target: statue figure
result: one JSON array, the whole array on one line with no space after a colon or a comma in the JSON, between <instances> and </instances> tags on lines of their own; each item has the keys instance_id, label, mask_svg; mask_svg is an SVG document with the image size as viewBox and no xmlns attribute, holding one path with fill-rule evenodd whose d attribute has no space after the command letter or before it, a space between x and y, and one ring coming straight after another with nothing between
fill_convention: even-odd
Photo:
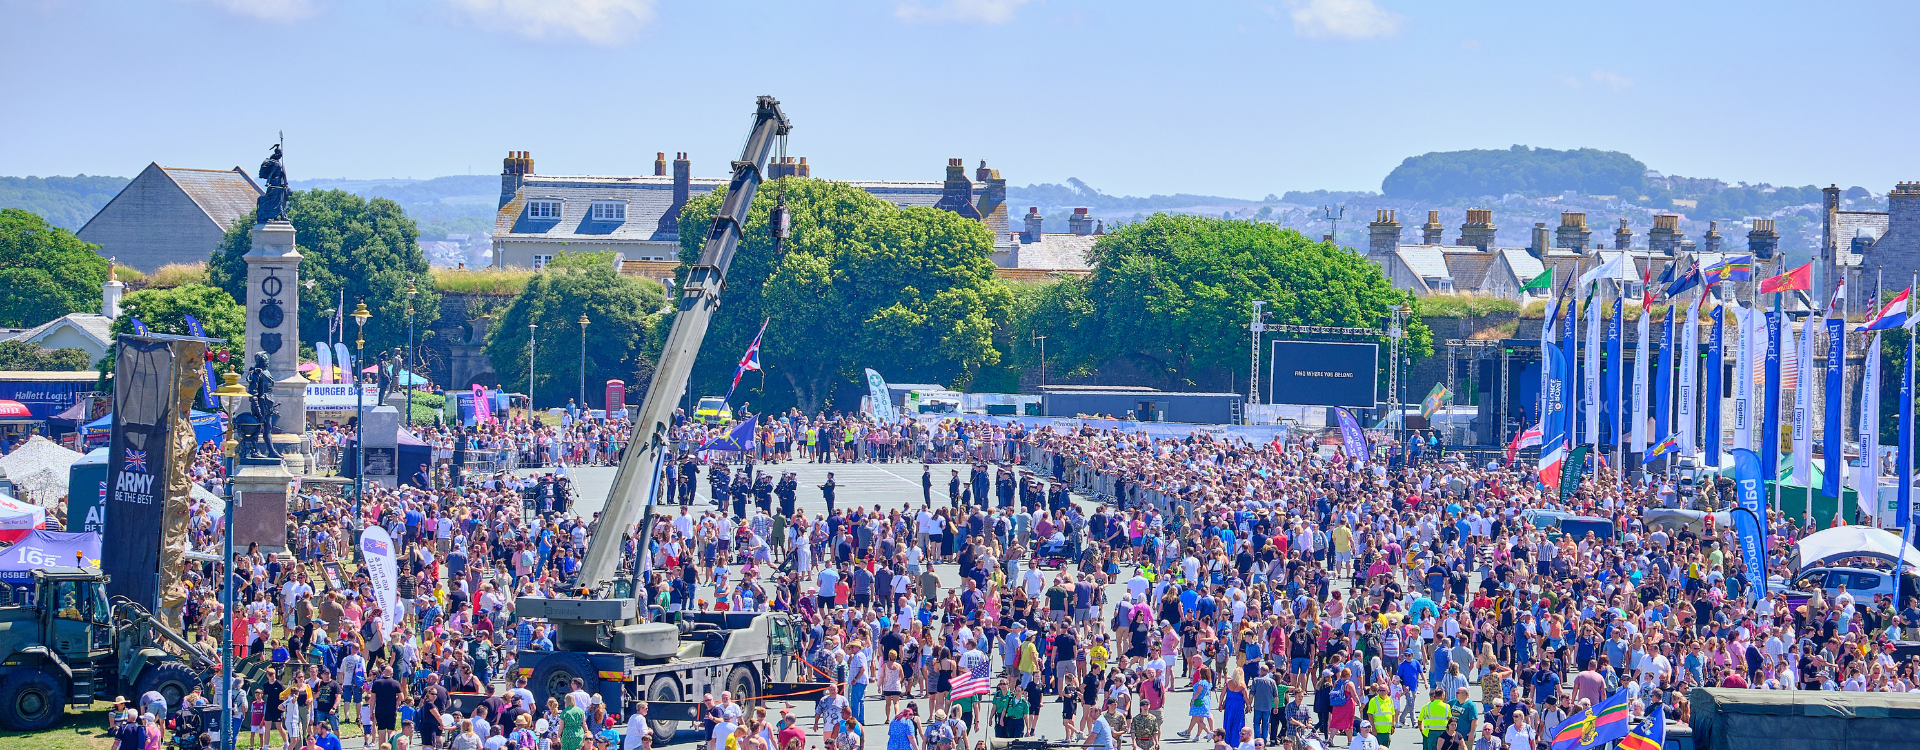
<instances>
[{"instance_id":1,"label":"statue figure","mask_svg":"<svg viewBox=\"0 0 1920 750\"><path fill-rule=\"evenodd\" d=\"M268 366L269 361L266 353L259 351L247 373L245 385L250 397L251 413L260 426L259 437L260 445L253 445L251 451L244 451L245 455L281 458L272 443L271 436L277 422L276 405L271 398L274 380Z\"/></svg>"},{"instance_id":2,"label":"statue figure","mask_svg":"<svg viewBox=\"0 0 1920 750\"><path fill-rule=\"evenodd\" d=\"M290 196L287 176L282 164L282 149L280 145L275 144L269 157L262 162L257 176L264 181L265 193L257 198L257 221L263 223L273 220L286 220Z\"/></svg>"},{"instance_id":3,"label":"statue figure","mask_svg":"<svg viewBox=\"0 0 1920 750\"><path fill-rule=\"evenodd\" d=\"M376 375L379 397L379 403L385 404L393 383L392 362L389 352L382 350L377 357Z\"/></svg>"}]
</instances>

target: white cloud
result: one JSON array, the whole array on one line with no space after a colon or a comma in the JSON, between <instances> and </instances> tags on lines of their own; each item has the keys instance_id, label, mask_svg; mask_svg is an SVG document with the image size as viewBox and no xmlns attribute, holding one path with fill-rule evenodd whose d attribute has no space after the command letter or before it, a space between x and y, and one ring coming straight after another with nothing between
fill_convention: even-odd
<instances>
[{"instance_id":1,"label":"white cloud","mask_svg":"<svg viewBox=\"0 0 1920 750\"><path fill-rule=\"evenodd\" d=\"M1312 38L1336 38L1354 40L1394 36L1406 18L1381 8L1372 0L1290 0L1288 13L1293 22L1296 34Z\"/></svg>"},{"instance_id":2,"label":"white cloud","mask_svg":"<svg viewBox=\"0 0 1920 750\"><path fill-rule=\"evenodd\" d=\"M319 3L314 0L197 0L202 4L218 8L231 13L261 20L277 22L291 22L311 17L320 13Z\"/></svg>"},{"instance_id":3,"label":"white cloud","mask_svg":"<svg viewBox=\"0 0 1920 750\"><path fill-rule=\"evenodd\" d=\"M961 22L999 24L1012 20L1016 9L1033 0L937 0L930 6L923 0L902 0L896 4L895 17L910 22Z\"/></svg>"},{"instance_id":4,"label":"white cloud","mask_svg":"<svg viewBox=\"0 0 1920 750\"><path fill-rule=\"evenodd\" d=\"M1591 74L1593 80L1609 87L1616 91L1621 91L1633 86L1634 80L1612 72L1596 68Z\"/></svg>"},{"instance_id":5,"label":"white cloud","mask_svg":"<svg viewBox=\"0 0 1920 750\"><path fill-rule=\"evenodd\" d=\"M656 0L445 0L453 7L463 12L479 26L493 30L514 32L535 39L580 39L596 44L611 45L628 41L654 17Z\"/></svg>"}]
</instances>

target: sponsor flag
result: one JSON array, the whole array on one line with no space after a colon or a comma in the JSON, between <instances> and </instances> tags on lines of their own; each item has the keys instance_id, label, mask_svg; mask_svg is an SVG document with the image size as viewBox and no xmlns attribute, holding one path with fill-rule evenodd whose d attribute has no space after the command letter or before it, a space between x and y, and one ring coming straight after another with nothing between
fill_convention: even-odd
<instances>
[{"instance_id":1,"label":"sponsor flag","mask_svg":"<svg viewBox=\"0 0 1920 750\"><path fill-rule=\"evenodd\" d=\"M1638 323L1636 360L1633 368L1631 434L1633 439L1632 449L1638 453L1644 453L1650 439L1648 423L1648 384L1651 361L1650 347L1651 343L1651 305L1643 307Z\"/></svg>"},{"instance_id":2,"label":"sponsor flag","mask_svg":"<svg viewBox=\"0 0 1920 750\"><path fill-rule=\"evenodd\" d=\"M1582 479L1587 457L1592 451L1592 445L1581 445L1571 450L1567 456L1566 463L1559 475L1558 495L1563 505L1569 501Z\"/></svg>"},{"instance_id":3,"label":"sponsor flag","mask_svg":"<svg viewBox=\"0 0 1920 750\"><path fill-rule=\"evenodd\" d=\"M1440 409L1452 403L1454 395L1443 383L1436 383L1433 388L1422 401L1420 413L1423 418L1429 418Z\"/></svg>"},{"instance_id":4,"label":"sponsor flag","mask_svg":"<svg viewBox=\"0 0 1920 750\"><path fill-rule=\"evenodd\" d=\"M1806 291L1811 289L1811 261L1797 268L1767 279L1763 280L1759 288L1759 293L1764 294L1782 293L1790 291Z\"/></svg>"},{"instance_id":5,"label":"sponsor flag","mask_svg":"<svg viewBox=\"0 0 1920 750\"><path fill-rule=\"evenodd\" d=\"M727 434L708 441L701 446L700 450L749 451L754 445L754 439L758 415L750 415L746 421L742 422L730 430Z\"/></svg>"},{"instance_id":6,"label":"sponsor flag","mask_svg":"<svg viewBox=\"0 0 1920 750\"><path fill-rule=\"evenodd\" d=\"M1520 289L1521 293L1536 291L1551 292L1554 280L1554 269L1549 267L1541 274L1526 282Z\"/></svg>"},{"instance_id":7,"label":"sponsor flag","mask_svg":"<svg viewBox=\"0 0 1920 750\"><path fill-rule=\"evenodd\" d=\"M1760 443L1761 447L1760 457L1764 477L1777 478L1780 446L1780 400L1783 381L1781 366L1784 345L1782 327L1783 314L1779 312L1764 313L1763 335L1765 380L1763 396Z\"/></svg>"},{"instance_id":8,"label":"sponsor flag","mask_svg":"<svg viewBox=\"0 0 1920 750\"><path fill-rule=\"evenodd\" d=\"M897 414L891 401L888 387L881 375L871 368L866 368L865 373L868 383L872 414L882 424L893 424L896 420Z\"/></svg>"},{"instance_id":9,"label":"sponsor flag","mask_svg":"<svg viewBox=\"0 0 1920 750\"><path fill-rule=\"evenodd\" d=\"M1854 483L1856 491L1868 497L1877 496L1879 477L1879 434L1881 418L1879 392L1881 377L1880 367L1881 351L1880 333L1875 332L1866 349L1859 423L1861 467Z\"/></svg>"},{"instance_id":10,"label":"sponsor flag","mask_svg":"<svg viewBox=\"0 0 1920 750\"><path fill-rule=\"evenodd\" d=\"M1824 320L1828 346L1825 371L1824 396L1823 455L1825 460L1822 493L1823 497L1838 498L1847 481L1848 465L1843 455L1842 426L1844 383L1844 365L1846 352L1844 315L1843 310L1847 286L1842 282L1835 294Z\"/></svg>"},{"instance_id":11,"label":"sponsor flag","mask_svg":"<svg viewBox=\"0 0 1920 750\"><path fill-rule=\"evenodd\" d=\"M1912 290L1910 286L1888 301L1885 305L1875 309L1869 304L1870 311L1863 326L1858 331L1871 331L1886 330L1906 326L1909 318L1907 307Z\"/></svg>"},{"instance_id":12,"label":"sponsor flag","mask_svg":"<svg viewBox=\"0 0 1920 750\"><path fill-rule=\"evenodd\" d=\"M1713 324L1710 335L1706 365L1703 406L1705 423L1702 443L1706 449L1706 466L1719 466L1721 439L1722 369L1724 365L1723 344L1723 315L1726 307L1715 307L1710 314Z\"/></svg>"},{"instance_id":13,"label":"sponsor flag","mask_svg":"<svg viewBox=\"0 0 1920 750\"><path fill-rule=\"evenodd\" d=\"M1697 452L1696 428L1697 372L1700 361L1698 341L1698 319L1699 307L1707 295L1703 293L1695 296L1689 306L1684 320L1679 330L1678 371L1680 379L1677 388L1679 422L1674 428L1680 434L1682 455L1692 456Z\"/></svg>"},{"instance_id":14,"label":"sponsor flag","mask_svg":"<svg viewBox=\"0 0 1920 750\"><path fill-rule=\"evenodd\" d=\"M1674 306L1670 304L1663 322L1658 368L1659 375L1655 385L1653 435L1663 435L1668 433L1671 410L1675 351L1674 332Z\"/></svg>"},{"instance_id":15,"label":"sponsor flag","mask_svg":"<svg viewBox=\"0 0 1920 750\"><path fill-rule=\"evenodd\" d=\"M1754 584L1749 586L1749 600L1756 604L1766 596L1766 556L1764 518L1766 511L1763 498L1765 469L1759 456L1744 446L1731 451L1734 460L1735 508L1732 513L1736 533L1740 543L1743 563L1747 569L1747 579Z\"/></svg>"},{"instance_id":16,"label":"sponsor flag","mask_svg":"<svg viewBox=\"0 0 1920 750\"><path fill-rule=\"evenodd\" d=\"M132 327L136 335L143 336L150 336L148 327L137 317L132 319Z\"/></svg>"},{"instance_id":17,"label":"sponsor flag","mask_svg":"<svg viewBox=\"0 0 1920 750\"><path fill-rule=\"evenodd\" d=\"M1669 436L1647 450L1644 457L1643 464L1652 462L1678 450L1679 444L1678 433Z\"/></svg>"},{"instance_id":18,"label":"sponsor flag","mask_svg":"<svg viewBox=\"0 0 1920 750\"><path fill-rule=\"evenodd\" d=\"M399 626L397 576L397 551L393 540L387 530L377 525L369 524L361 535L360 542L363 559L370 574L370 582L390 633Z\"/></svg>"},{"instance_id":19,"label":"sponsor flag","mask_svg":"<svg viewBox=\"0 0 1920 750\"><path fill-rule=\"evenodd\" d=\"M1629 720L1628 692L1622 690L1593 707L1582 710L1569 717L1550 734L1550 750L1588 750L1627 736L1629 729Z\"/></svg>"},{"instance_id":20,"label":"sponsor flag","mask_svg":"<svg viewBox=\"0 0 1920 750\"><path fill-rule=\"evenodd\" d=\"M1585 370L1583 374L1582 396L1584 403L1584 421L1585 431L1580 442L1597 445L1600 441L1601 409L1601 383L1603 335L1601 312L1603 305L1597 304L1590 298L1587 304L1587 329L1585 345Z\"/></svg>"},{"instance_id":21,"label":"sponsor flag","mask_svg":"<svg viewBox=\"0 0 1920 750\"><path fill-rule=\"evenodd\" d=\"M1661 750L1666 735L1663 705L1655 703L1649 711L1646 719L1640 726L1636 727L1618 743L1619 750Z\"/></svg>"},{"instance_id":22,"label":"sponsor flag","mask_svg":"<svg viewBox=\"0 0 1920 750\"><path fill-rule=\"evenodd\" d=\"M1545 408L1542 415L1539 439L1542 449L1537 467L1542 482L1549 486L1557 487L1561 468L1560 462L1564 460L1569 440L1569 423L1564 394L1570 389L1567 359L1559 348L1550 347L1543 350L1545 357L1543 364L1546 373L1544 396ZM1509 450L1516 454L1520 446L1515 446Z\"/></svg>"},{"instance_id":23,"label":"sponsor flag","mask_svg":"<svg viewBox=\"0 0 1920 750\"><path fill-rule=\"evenodd\" d=\"M1364 433L1356 419L1349 410L1343 407L1336 407L1337 417L1348 455L1364 463L1370 461L1370 447Z\"/></svg>"}]
</instances>

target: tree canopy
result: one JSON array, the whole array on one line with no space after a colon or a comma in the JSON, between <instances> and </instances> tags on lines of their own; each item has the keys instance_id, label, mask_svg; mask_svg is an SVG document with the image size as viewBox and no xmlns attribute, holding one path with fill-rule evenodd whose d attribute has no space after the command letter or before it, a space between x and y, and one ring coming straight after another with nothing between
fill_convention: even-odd
<instances>
[{"instance_id":1,"label":"tree canopy","mask_svg":"<svg viewBox=\"0 0 1920 750\"><path fill-rule=\"evenodd\" d=\"M1001 351L994 342L995 324L1011 309L1012 295L993 277L992 236L981 223L938 209L897 207L850 185L788 176L758 189L726 287L690 384L701 395L726 393L739 358L766 320L762 357L767 387L750 374L733 403L753 402L756 412L795 406L810 412L831 406L833 390L852 385L863 368L872 366L893 382L938 382L964 388L981 369L999 363ZM682 264L694 263L722 196L716 191L690 200L680 216ZM767 219L783 187L791 214L791 235L776 252Z\"/></svg>"},{"instance_id":2,"label":"tree canopy","mask_svg":"<svg viewBox=\"0 0 1920 750\"><path fill-rule=\"evenodd\" d=\"M505 389L527 392L529 334L535 334L533 353L535 406L560 406L580 394L583 344L580 317L585 314L584 347L586 402L593 408L604 408L604 383L611 379L624 380L635 395L651 378L654 357L665 331L664 290L657 282L622 276L595 255L595 260L577 263L561 256L543 272L533 276L491 329L485 350Z\"/></svg>"},{"instance_id":3,"label":"tree canopy","mask_svg":"<svg viewBox=\"0 0 1920 750\"><path fill-rule=\"evenodd\" d=\"M1253 300L1265 300L1271 323L1383 328L1390 306L1412 301L1406 292L1394 290L1376 267L1351 251L1270 224L1161 213L1102 237L1094 250L1095 272L1085 280L1065 280L1021 296L1022 329L1013 337L1017 342L1047 335L1048 371L1065 374L1120 360L1186 388L1207 381L1209 373L1236 372L1247 366L1248 324ZM1431 333L1416 318L1409 324L1408 356L1421 357L1431 353Z\"/></svg>"},{"instance_id":4,"label":"tree canopy","mask_svg":"<svg viewBox=\"0 0 1920 750\"><path fill-rule=\"evenodd\" d=\"M108 278L109 261L95 252L97 246L84 242L65 229L50 225L39 215L19 209L0 209L0 291L0 327L33 327L73 312L100 312L102 286Z\"/></svg>"},{"instance_id":5,"label":"tree canopy","mask_svg":"<svg viewBox=\"0 0 1920 750\"><path fill-rule=\"evenodd\" d=\"M383 198L367 199L339 190L313 190L293 192L288 211L301 255L300 332L303 346L328 339L335 306L344 298L345 313L364 301L372 315L364 325L368 353L404 346L408 340L408 291L410 278L417 284L418 294L413 300L415 331L423 335L439 317L439 295L434 288L428 262L418 244L419 231L397 203ZM247 292L245 255L251 248L252 213L228 230L208 264L209 279L244 307ZM343 319L340 340L354 342L357 332L352 319Z\"/></svg>"},{"instance_id":6,"label":"tree canopy","mask_svg":"<svg viewBox=\"0 0 1920 750\"><path fill-rule=\"evenodd\" d=\"M1646 183L1646 165L1624 153L1586 148L1561 151L1516 145L1506 150L1474 150L1434 152L1407 158L1383 180L1382 191L1387 198L1452 202L1511 193L1533 196L1551 195L1570 189L1585 194L1619 194L1631 198L1640 195Z\"/></svg>"},{"instance_id":7,"label":"tree canopy","mask_svg":"<svg viewBox=\"0 0 1920 750\"><path fill-rule=\"evenodd\" d=\"M9 371L84 371L92 368L93 363L85 351L72 348L48 350L32 343L8 340L0 342L0 370Z\"/></svg>"}]
</instances>

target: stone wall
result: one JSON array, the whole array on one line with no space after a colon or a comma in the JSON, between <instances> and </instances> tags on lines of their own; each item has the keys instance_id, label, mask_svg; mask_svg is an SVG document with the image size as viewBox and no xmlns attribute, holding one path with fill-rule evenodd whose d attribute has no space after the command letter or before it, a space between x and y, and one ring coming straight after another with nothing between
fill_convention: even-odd
<instances>
[{"instance_id":1,"label":"stone wall","mask_svg":"<svg viewBox=\"0 0 1920 750\"><path fill-rule=\"evenodd\" d=\"M443 292L441 296L440 315L433 327L433 335L421 344L424 367L436 383L453 390L465 389L476 383L490 387L498 385L498 378L484 352L487 332L493 320L488 314L503 310L513 297L506 295L485 295Z\"/></svg>"}]
</instances>

